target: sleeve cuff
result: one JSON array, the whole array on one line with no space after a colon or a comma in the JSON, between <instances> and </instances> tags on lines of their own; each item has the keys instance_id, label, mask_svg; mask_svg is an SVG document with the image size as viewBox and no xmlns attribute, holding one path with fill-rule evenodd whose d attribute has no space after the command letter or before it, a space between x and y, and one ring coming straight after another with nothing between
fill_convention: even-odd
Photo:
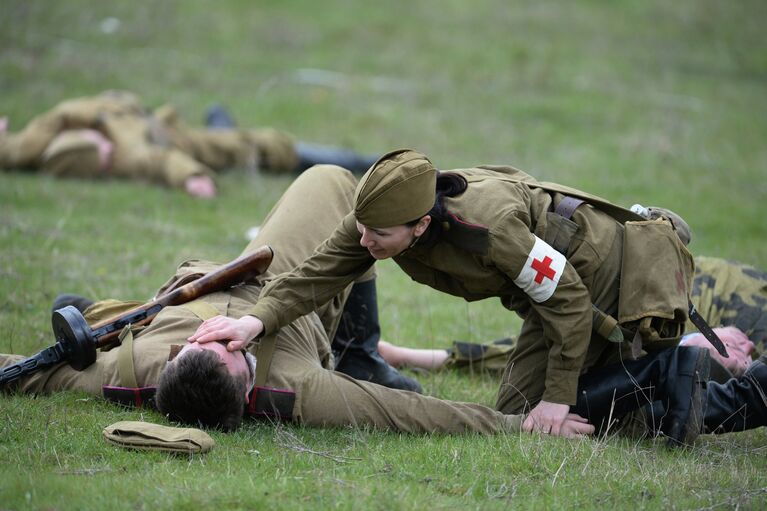
<instances>
[{"instance_id":1,"label":"sleeve cuff","mask_svg":"<svg viewBox=\"0 0 767 511\"><path fill-rule=\"evenodd\" d=\"M276 314L272 313L262 302L268 299L261 300L247 314L258 318L264 324L264 329L260 337L274 333L279 328Z\"/></svg>"},{"instance_id":2,"label":"sleeve cuff","mask_svg":"<svg viewBox=\"0 0 767 511\"><path fill-rule=\"evenodd\" d=\"M555 369L549 367L546 376L546 389L541 400L560 404L575 405L577 400L577 392L579 373L578 371Z\"/></svg>"},{"instance_id":3,"label":"sleeve cuff","mask_svg":"<svg viewBox=\"0 0 767 511\"><path fill-rule=\"evenodd\" d=\"M503 415L503 426L504 432L509 433L517 433L521 432L523 420L525 416L521 414L516 415Z\"/></svg>"}]
</instances>

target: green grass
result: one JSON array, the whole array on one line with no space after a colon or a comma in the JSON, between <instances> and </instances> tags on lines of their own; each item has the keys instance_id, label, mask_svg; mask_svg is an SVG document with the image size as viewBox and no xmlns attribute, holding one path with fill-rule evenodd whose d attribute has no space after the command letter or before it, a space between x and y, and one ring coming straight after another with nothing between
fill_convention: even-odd
<instances>
[{"instance_id":1,"label":"green grass","mask_svg":"<svg viewBox=\"0 0 767 511\"><path fill-rule=\"evenodd\" d=\"M308 141L343 145L375 153L406 145L424 151L443 169L483 163L510 163L542 178L575 186L625 204L664 205L680 212L694 228L693 253L733 258L767 269L767 43L762 35L767 5L757 0L522 2L443 0L374 2L289 0L278 2L175 0L155 2L4 0L0 14L0 115L10 115L13 130L62 99L117 88L133 89L151 106L172 101L192 124L199 124L204 108L215 101L227 104L243 126L276 126ZM235 434L212 433L218 445L210 454L192 457L122 451L101 440L101 428L122 419L163 419L148 412L120 410L89 396L70 393L47 397L4 396L0 402L0 509L376 509L763 508L767 502L765 431L701 438L693 451L669 452L659 443L611 438L576 442L527 436L479 437L411 436L349 429L325 430L251 423ZM49 305L56 293L70 291L95 297L148 298L184 258L195 257L226 261L240 253L246 228L259 223L290 180L231 172L222 177L220 199L198 202L178 192L131 183L64 182L17 172L0 175L0 352L34 353L50 344ZM483 341L516 333L520 321L494 301L467 304L414 284L392 264L382 264L379 285L382 324L387 340L425 347L443 347L453 339ZM493 404L497 383L495 375L442 372L418 376L429 395ZM99 27L108 16L122 21L117 31L106 35ZM306 74L302 69L334 71L334 75Z\"/></svg>"}]
</instances>

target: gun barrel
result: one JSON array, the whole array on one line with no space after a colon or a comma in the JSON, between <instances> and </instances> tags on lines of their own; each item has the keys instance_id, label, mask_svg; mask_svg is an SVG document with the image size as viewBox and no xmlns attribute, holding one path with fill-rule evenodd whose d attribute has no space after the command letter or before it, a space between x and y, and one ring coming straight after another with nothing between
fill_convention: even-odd
<instances>
[{"instance_id":1,"label":"gun barrel","mask_svg":"<svg viewBox=\"0 0 767 511\"><path fill-rule=\"evenodd\" d=\"M60 362L64 359L64 353L59 342L56 345L46 348L34 355L11 365L5 367L0 370L0 386L14 381L25 375Z\"/></svg>"}]
</instances>

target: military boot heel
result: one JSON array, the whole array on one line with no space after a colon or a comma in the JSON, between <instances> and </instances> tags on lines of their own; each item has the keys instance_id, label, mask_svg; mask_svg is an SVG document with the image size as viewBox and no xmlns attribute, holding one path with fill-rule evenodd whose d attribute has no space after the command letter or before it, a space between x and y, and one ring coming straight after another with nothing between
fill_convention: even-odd
<instances>
[{"instance_id":1,"label":"military boot heel","mask_svg":"<svg viewBox=\"0 0 767 511\"><path fill-rule=\"evenodd\" d=\"M707 390L707 407L704 420L705 431L711 433L723 433L748 430L767 425L767 354L753 362L742 376L738 378L734 378L723 384L709 382Z\"/></svg>"},{"instance_id":2,"label":"military boot heel","mask_svg":"<svg viewBox=\"0 0 767 511\"><path fill-rule=\"evenodd\" d=\"M205 126L210 129L232 129L236 127L236 124L232 116L228 110L221 105L216 104L208 108L205 115Z\"/></svg>"},{"instance_id":3,"label":"military boot heel","mask_svg":"<svg viewBox=\"0 0 767 511\"><path fill-rule=\"evenodd\" d=\"M585 417L601 431L606 431L612 420L617 420L628 413L658 401L664 404L664 409L669 411L664 417L661 432L668 437L668 446L691 445L702 430L705 395L705 386L709 371L709 356L707 350L695 347L678 347L651 354L647 356L591 371L580 378L577 402L572 411Z\"/></svg>"},{"instance_id":4,"label":"military boot heel","mask_svg":"<svg viewBox=\"0 0 767 511\"><path fill-rule=\"evenodd\" d=\"M417 381L402 374L384 360L377 351L380 338L375 280L365 282L354 284L343 311L341 320L331 346L336 359L336 370L359 380L369 381L391 388L421 392L421 386Z\"/></svg>"}]
</instances>

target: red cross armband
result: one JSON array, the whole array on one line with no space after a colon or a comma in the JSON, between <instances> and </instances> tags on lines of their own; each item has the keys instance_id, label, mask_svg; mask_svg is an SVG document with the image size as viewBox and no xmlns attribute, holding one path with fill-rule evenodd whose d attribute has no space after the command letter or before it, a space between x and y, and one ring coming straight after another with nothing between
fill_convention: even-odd
<instances>
[{"instance_id":1,"label":"red cross armband","mask_svg":"<svg viewBox=\"0 0 767 511\"><path fill-rule=\"evenodd\" d=\"M552 296L556 289L566 263L566 258L543 240L535 236L535 242L519 275L514 279L514 283L526 293L536 303L544 302Z\"/></svg>"}]
</instances>

